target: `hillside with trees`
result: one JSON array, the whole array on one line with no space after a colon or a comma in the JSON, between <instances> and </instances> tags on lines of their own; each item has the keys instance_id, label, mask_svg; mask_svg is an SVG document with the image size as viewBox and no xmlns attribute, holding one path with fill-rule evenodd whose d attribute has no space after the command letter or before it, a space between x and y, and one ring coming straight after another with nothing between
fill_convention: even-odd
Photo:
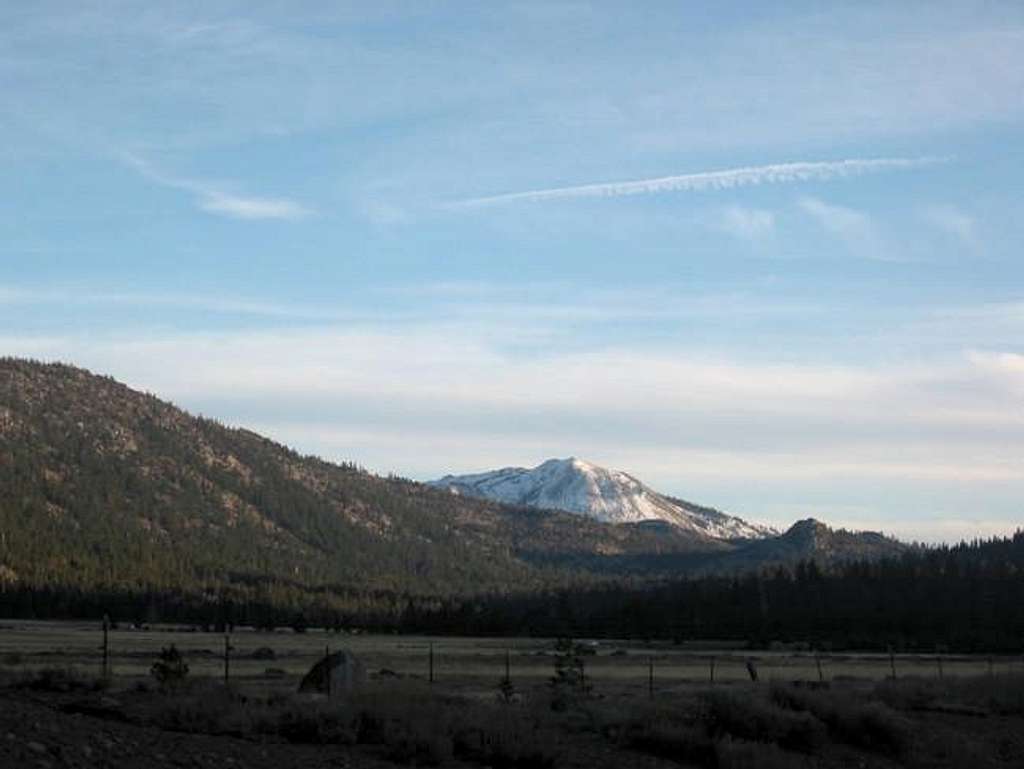
<instances>
[{"instance_id":1,"label":"hillside with trees","mask_svg":"<svg viewBox=\"0 0 1024 769\"><path fill-rule=\"evenodd\" d=\"M402 478L376 476L351 463L337 464L297 453L264 437L189 414L157 398L71 366L2 358L0 365L0 616L41 617L98 616L107 610L124 619L257 624L320 624L444 632L731 637L756 640L791 636L860 644L900 638L940 638L959 645L1010 645L1023 634L1022 537L950 548L916 549L877 534L835 531L814 520L801 521L782 535L748 543L729 543L695 535L664 523L606 524L569 514L504 505L456 495Z\"/></svg>"}]
</instances>

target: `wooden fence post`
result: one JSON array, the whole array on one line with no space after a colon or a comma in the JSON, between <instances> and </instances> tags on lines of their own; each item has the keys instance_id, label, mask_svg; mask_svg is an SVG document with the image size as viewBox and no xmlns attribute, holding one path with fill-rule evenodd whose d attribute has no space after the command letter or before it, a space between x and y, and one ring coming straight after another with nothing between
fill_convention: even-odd
<instances>
[{"instance_id":1,"label":"wooden fence post","mask_svg":"<svg viewBox=\"0 0 1024 769\"><path fill-rule=\"evenodd\" d=\"M897 676L896 674L895 659L894 651L892 646L890 645L888 649L890 665L891 672L891 676L892 680L896 680Z\"/></svg>"},{"instance_id":2,"label":"wooden fence post","mask_svg":"<svg viewBox=\"0 0 1024 769\"><path fill-rule=\"evenodd\" d=\"M648 689L649 699L653 699L654 683L654 663L653 656L649 656L648 675Z\"/></svg>"},{"instance_id":3,"label":"wooden fence post","mask_svg":"<svg viewBox=\"0 0 1024 769\"><path fill-rule=\"evenodd\" d=\"M710 656L710 683L714 683L715 679L715 667L716 661L714 656Z\"/></svg>"},{"instance_id":4,"label":"wooden fence post","mask_svg":"<svg viewBox=\"0 0 1024 769\"><path fill-rule=\"evenodd\" d=\"M224 640L224 684L226 688L229 684L230 676L230 654L233 648L230 642L230 633L225 631Z\"/></svg>"},{"instance_id":5,"label":"wooden fence post","mask_svg":"<svg viewBox=\"0 0 1024 769\"><path fill-rule=\"evenodd\" d=\"M748 658L746 661L746 668L751 681L756 683L759 679L757 668L752 658Z\"/></svg>"},{"instance_id":6,"label":"wooden fence post","mask_svg":"<svg viewBox=\"0 0 1024 769\"><path fill-rule=\"evenodd\" d=\"M109 654L109 639L110 619L109 614L105 613L103 617L102 628L103 635L102 650L102 664L101 675L104 680L110 678Z\"/></svg>"},{"instance_id":7,"label":"wooden fence post","mask_svg":"<svg viewBox=\"0 0 1024 769\"><path fill-rule=\"evenodd\" d=\"M325 687L328 701L330 701L332 697L331 674L330 664L329 660L330 656L330 648L328 644L325 648L324 668L325 672Z\"/></svg>"},{"instance_id":8,"label":"wooden fence post","mask_svg":"<svg viewBox=\"0 0 1024 769\"><path fill-rule=\"evenodd\" d=\"M428 681L430 684L434 684L434 646L433 641L429 642L428 655Z\"/></svg>"}]
</instances>

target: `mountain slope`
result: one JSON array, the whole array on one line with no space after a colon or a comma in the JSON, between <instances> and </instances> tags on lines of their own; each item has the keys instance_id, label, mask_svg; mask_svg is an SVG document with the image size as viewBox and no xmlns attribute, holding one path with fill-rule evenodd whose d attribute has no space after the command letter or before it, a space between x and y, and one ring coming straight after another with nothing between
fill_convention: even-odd
<instances>
[{"instance_id":1,"label":"mountain slope","mask_svg":"<svg viewBox=\"0 0 1024 769\"><path fill-rule=\"evenodd\" d=\"M191 415L148 394L70 366L0 358L0 616L91 616L116 606L121 616L222 617L228 606L239 621L254 622L299 613L329 621L348 616L393 627L410 611L437 611L442 601L516 592L546 594L553 589L625 578L634 585L684 574L756 569L768 563L822 556L833 561L892 551L892 542L875 543L868 535L837 534L827 549L789 535L752 541L727 541L658 520L609 525L578 514L484 500L299 454L252 432Z\"/></svg>"},{"instance_id":2,"label":"mountain slope","mask_svg":"<svg viewBox=\"0 0 1024 769\"><path fill-rule=\"evenodd\" d=\"M152 396L70 366L0 358L0 532L0 581L28 584L131 585L203 589L208 586L249 582L293 585L297 589L328 585L351 591L397 590L428 594L535 588L570 578L568 568L591 567L603 557L722 548L682 531L668 538L643 528L609 526L570 515L515 508L450 494L406 480L374 476L350 464L338 465L298 454L256 434L192 416ZM556 575L537 565L556 552L565 568Z\"/></svg>"},{"instance_id":3,"label":"mountain slope","mask_svg":"<svg viewBox=\"0 0 1024 769\"><path fill-rule=\"evenodd\" d=\"M813 560L823 566L858 560L872 561L900 555L909 548L905 544L876 532L853 532L842 529L834 529L815 519L805 519L795 523L782 535L750 543L719 560L716 566L719 570L742 570L746 566L765 564L794 564L802 560Z\"/></svg>"},{"instance_id":4,"label":"mountain slope","mask_svg":"<svg viewBox=\"0 0 1024 769\"><path fill-rule=\"evenodd\" d=\"M539 508L564 510L609 523L636 523L641 521L660 520L697 535L721 540L758 539L775 535L775 530L747 522L714 509L696 505L655 492L632 476L620 471L613 471L573 457L566 459L551 459L531 469L513 467L477 474L444 477L430 484L456 494Z\"/></svg>"}]
</instances>

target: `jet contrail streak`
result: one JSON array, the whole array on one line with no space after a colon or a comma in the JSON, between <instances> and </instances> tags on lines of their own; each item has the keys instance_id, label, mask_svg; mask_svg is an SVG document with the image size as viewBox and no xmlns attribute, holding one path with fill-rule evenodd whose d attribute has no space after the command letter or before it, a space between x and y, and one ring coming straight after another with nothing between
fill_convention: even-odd
<instances>
[{"instance_id":1,"label":"jet contrail streak","mask_svg":"<svg viewBox=\"0 0 1024 769\"><path fill-rule=\"evenodd\" d=\"M474 208L521 201L535 202L558 199L592 197L613 197L675 191L701 191L729 189L739 187L809 181L823 181L881 171L907 169L944 162L949 159L936 157L850 159L838 161L784 163L669 176L631 181L602 183L534 190L467 199L450 204L455 208Z\"/></svg>"}]
</instances>

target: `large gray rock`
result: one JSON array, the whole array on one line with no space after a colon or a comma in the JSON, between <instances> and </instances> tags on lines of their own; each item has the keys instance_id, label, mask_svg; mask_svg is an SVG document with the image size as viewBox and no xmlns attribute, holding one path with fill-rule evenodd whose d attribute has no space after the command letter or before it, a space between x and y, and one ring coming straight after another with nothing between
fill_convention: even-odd
<instances>
[{"instance_id":1,"label":"large gray rock","mask_svg":"<svg viewBox=\"0 0 1024 769\"><path fill-rule=\"evenodd\" d=\"M349 651L341 650L320 659L303 678L299 687L299 693L319 693L334 696L343 696L350 694L366 681L366 667Z\"/></svg>"}]
</instances>

